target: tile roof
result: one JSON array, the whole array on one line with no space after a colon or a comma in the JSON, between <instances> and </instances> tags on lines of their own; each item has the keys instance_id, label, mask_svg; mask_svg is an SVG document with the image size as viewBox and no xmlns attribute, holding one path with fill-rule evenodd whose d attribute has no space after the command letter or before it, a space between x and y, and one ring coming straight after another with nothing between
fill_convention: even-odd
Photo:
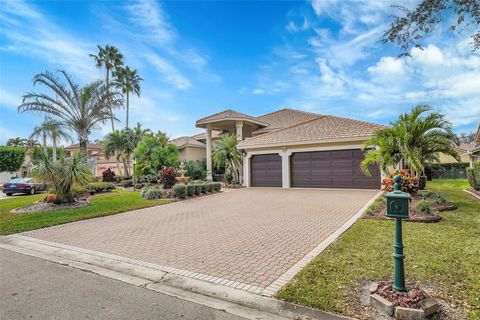
<instances>
[{"instance_id":1,"label":"tile roof","mask_svg":"<svg viewBox=\"0 0 480 320\"><path fill-rule=\"evenodd\" d=\"M460 144L458 147L463 150L466 151L470 151L475 149L476 145L476 143L470 143L468 144Z\"/></svg>"},{"instance_id":2,"label":"tile roof","mask_svg":"<svg viewBox=\"0 0 480 320\"><path fill-rule=\"evenodd\" d=\"M215 122L224 120L233 119L238 119L247 120L254 123L267 125L268 124L261 122L258 118L241 113L234 110L229 109L206 117L200 119L196 121L196 125L206 124L211 122Z\"/></svg>"},{"instance_id":3,"label":"tile roof","mask_svg":"<svg viewBox=\"0 0 480 320\"><path fill-rule=\"evenodd\" d=\"M376 130L385 128L385 126L375 124L357 120L328 115L320 115L315 118L281 129L273 131L244 140L238 144L238 148L249 148L257 146L283 144L287 145L294 144L321 142L324 140L332 140L344 138L366 137L370 135Z\"/></svg>"},{"instance_id":4,"label":"tile roof","mask_svg":"<svg viewBox=\"0 0 480 320\"><path fill-rule=\"evenodd\" d=\"M87 149L102 149L103 151L103 145L101 144L97 144L91 143L93 144L87 144ZM78 144L75 144L68 146L63 149L69 150L67 149L79 149L80 147L80 145Z\"/></svg>"},{"instance_id":5,"label":"tile roof","mask_svg":"<svg viewBox=\"0 0 480 320\"><path fill-rule=\"evenodd\" d=\"M191 137L185 136L168 141L172 144L176 145L179 149L183 148L187 146L200 147L204 147L205 149L205 144Z\"/></svg>"},{"instance_id":6,"label":"tile roof","mask_svg":"<svg viewBox=\"0 0 480 320\"><path fill-rule=\"evenodd\" d=\"M255 131L256 132L264 132L287 127L315 118L321 115L319 114L286 108L288 109L283 109L267 114L258 117L256 118L262 121L268 123L268 125Z\"/></svg>"},{"instance_id":7,"label":"tile roof","mask_svg":"<svg viewBox=\"0 0 480 320\"><path fill-rule=\"evenodd\" d=\"M196 140L206 140L206 132L204 132L197 134L190 137ZM218 137L223 133L220 131L212 130L212 138L216 138Z\"/></svg>"}]
</instances>

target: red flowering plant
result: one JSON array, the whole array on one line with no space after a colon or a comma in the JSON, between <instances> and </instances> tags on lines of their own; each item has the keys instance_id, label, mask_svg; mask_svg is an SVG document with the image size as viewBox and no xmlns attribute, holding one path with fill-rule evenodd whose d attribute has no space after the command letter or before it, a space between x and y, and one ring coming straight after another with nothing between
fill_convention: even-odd
<instances>
[{"instance_id":1,"label":"red flowering plant","mask_svg":"<svg viewBox=\"0 0 480 320\"><path fill-rule=\"evenodd\" d=\"M393 177L397 175L401 175L401 191L406 192L414 196L418 191L419 187L419 181L417 177L412 175L409 170L402 169L402 170L397 169L390 173L388 178L383 179L382 183L385 191L389 192L394 190L394 182Z\"/></svg>"},{"instance_id":2,"label":"red flowering plant","mask_svg":"<svg viewBox=\"0 0 480 320\"><path fill-rule=\"evenodd\" d=\"M177 174L176 170L173 168L167 167L163 167L160 177L160 182L163 186L164 189L171 189L174 185L176 181L175 178Z\"/></svg>"}]
</instances>

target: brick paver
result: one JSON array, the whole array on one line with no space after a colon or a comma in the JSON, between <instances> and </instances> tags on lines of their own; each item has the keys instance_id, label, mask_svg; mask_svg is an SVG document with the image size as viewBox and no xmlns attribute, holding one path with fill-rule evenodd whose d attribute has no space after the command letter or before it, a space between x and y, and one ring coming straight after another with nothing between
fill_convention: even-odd
<instances>
[{"instance_id":1,"label":"brick paver","mask_svg":"<svg viewBox=\"0 0 480 320\"><path fill-rule=\"evenodd\" d=\"M26 232L28 236L50 241L108 253L221 278L258 287L267 287L351 217L378 192L352 190L262 189L250 188L223 193L125 213Z\"/></svg>"}]
</instances>

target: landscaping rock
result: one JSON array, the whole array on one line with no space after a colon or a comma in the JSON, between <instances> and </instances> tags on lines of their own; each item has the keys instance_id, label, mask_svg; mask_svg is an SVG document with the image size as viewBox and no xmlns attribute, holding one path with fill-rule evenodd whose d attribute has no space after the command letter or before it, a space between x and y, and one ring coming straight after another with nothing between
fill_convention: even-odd
<instances>
[{"instance_id":1,"label":"landscaping rock","mask_svg":"<svg viewBox=\"0 0 480 320\"><path fill-rule=\"evenodd\" d=\"M429 316L433 314L438 312L440 310L440 306L439 302L435 299L431 297L421 300L419 304L425 314L425 316Z\"/></svg>"},{"instance_id":2,"label":"landscaping rock","mask_svg":"<svg viewBox=\"0 0 480 320\"><path fill-rule=\"evenodd\" d=\"M370 297L371 304L381 313L391 316L394 312L394 308L393 304L379 295L377 294L371 294Z\"/></svg>"},{"instance_id":3,"label":"landscaping rock","mask_svg":"<svg viewBox=\"0 0 480 320\"><path fill-rule=\"evenodd\" d=\"M377 291L379 286L377 282L373 282L369 287L369 291L372 295L373 294Z\"/></svg>"},{"instance_id":4,"label":"landscaping rock","mask_svg":"<svg viewBox=\"0 0 480 320\"><path fill-rule=\"evenodd\" d=\"M397 320L423 320L425 317L425 313L422 309L418 309L399 307L395 307L395 315L394 315Z\"/></svg>"}]
</instances>

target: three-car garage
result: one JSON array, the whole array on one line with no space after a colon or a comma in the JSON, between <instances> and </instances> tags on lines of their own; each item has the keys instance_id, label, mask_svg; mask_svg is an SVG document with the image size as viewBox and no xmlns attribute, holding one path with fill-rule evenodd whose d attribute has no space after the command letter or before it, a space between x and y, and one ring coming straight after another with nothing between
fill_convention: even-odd
<instances>
[{"instance_id":1,"label":"three-car garage","mask_svg":"<svg viewBox=\"0 0 480 320\"><path fill-rule=\"evenodd\" d=\"M298 188L341 188L364 189L380 189L381 175L377 167L370 167L371 176L364 175L360 168L360 164L364 156L362 150L358 149L347 149L345 150L311 151L305 152L293 152L289 155L288 170L283 170L284 174L288 174L289 187ZM250 160L250 185L253 187L282 187L282 157L277 153L265 154L253 155Z\"/></svg>"}]
</instances>

